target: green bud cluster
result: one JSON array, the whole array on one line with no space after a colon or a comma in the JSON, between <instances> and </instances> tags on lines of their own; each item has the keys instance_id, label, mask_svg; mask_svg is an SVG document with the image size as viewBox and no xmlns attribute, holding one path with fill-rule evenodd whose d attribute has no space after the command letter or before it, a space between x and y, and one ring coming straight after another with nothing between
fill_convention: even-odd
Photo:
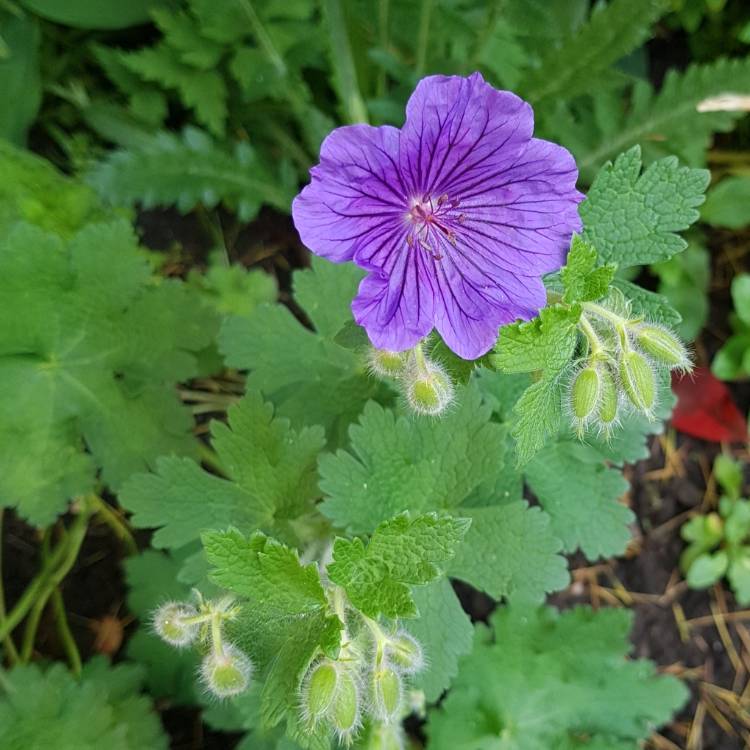
<instances>
[{"instance_id":1,"label":"green bud cluster","mask_svg":"<svg viewBox=\"0 0 750 750\"><path fill-rule=\"evenodd\" d=\"M343 616L343 605L339 607L343 642L336 659L323 655L312 662L301 682L300 691L300 711L303 722L311 729L325 726L335 735L340 743L348 745L355 739L363 725L368 726L365 747L384 750L401 750L404 746L403 734L400 724L402 716L407 712L405 687L406 680L425 666L422 647L414 637L396 627L388 628L352 609L353 617Z\"/></svg>"},{"instance_id":2,"label":"green bud cluster","mask_svg":"<svg viewBox=\"0 0 750 750\"><path fill-rule=\"evenodd\" d=\"M249 657L235 645L225 639L224 634L225 623L235 619L239 611L230 597L212 601L206 600L196 591L197 604L186 602L167 602L156 610L153 617L153 625L157 634L169 644L181 648L195 643L204 654L199 671L200 680L208 691L220 699L240 694L248 688L253 670L253 665Z\"/></svg>"},{"instance_id":3,"label":"green bud cluster","mask_svg":"<svg viewBox=\"0 0 750 750\"><path fill-rule=\"evenodd\" d=\"M580 436L591 426L609 435L624 410L632 410L652 418L657 401L657 378L659 371L678 370L689 371L692 367L689 354L677 336L666 328L632 316L629 305L621 294L613 293L606 303L584 303L579 328L586 341L586 350L583 358L573 373L570 383L568 407L573 425Z\"/></svg>"},{"instance_id":4,"label":"green bud cluster","mask_svg":"<svg viewBox=\"0 0 750 750\"><path fill-rule=\"evenodd\" d=\"M368 355L369 369L377 376L395 379L399 385L405 400L411 410L420 415L436 416L442 414L454 399L454 386L446 370L439 364L426 356L420 343L413 349L406 352L394 352L372 348Z\"/></svg>"}]
</instances>

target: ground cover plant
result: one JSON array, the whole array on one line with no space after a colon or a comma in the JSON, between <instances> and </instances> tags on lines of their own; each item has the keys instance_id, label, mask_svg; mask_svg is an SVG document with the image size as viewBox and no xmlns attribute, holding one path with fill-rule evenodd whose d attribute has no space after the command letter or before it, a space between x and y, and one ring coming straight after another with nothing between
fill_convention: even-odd
<instances>
[{"instance_id":1,"label":"ground cover plant","mask_svg":"<svg viewBox=\"0 0 750 750\"><path fill-rule=\"evenodd\" d=\"M335 0L101 3L18 0L0 8L0 85L18 100L0 107L0 522L2 545L0 599L0 738L8 748L154 747L328 748L658 748L740 747L749 740L750 637L745 628L749 523L743 470L748 427L719 378L736 382L747 375L747 190L744 113L750 108L750 16L741 4L649 0L346 2ZM675 427L726 444L719 456L668 426L678 393ZM713 627L724 660L713 673L703 627ZM686 59L666 57L659 40L680 46Z\"/></svg>"}]
</instances>

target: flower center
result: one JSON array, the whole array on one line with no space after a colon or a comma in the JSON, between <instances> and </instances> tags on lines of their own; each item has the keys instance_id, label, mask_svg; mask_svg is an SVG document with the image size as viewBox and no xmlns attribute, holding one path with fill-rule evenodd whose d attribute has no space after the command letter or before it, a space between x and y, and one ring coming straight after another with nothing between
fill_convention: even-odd
<instances>
[{"instance_id":1,"label":"flower center","mask_svg":"<svg viewBox=\"0 0 750 750\"><path fill-rule=\"evenodd\" d=\"M410 227L407 236L407 243L410 248L418 247L427 252L437 261L441 260L443 256L442 249L446 240L450 245L455 246L457 241L456 228L464 221L464 214L455 212L460 203L458 199L451 200L446 193L437 198L428 195L420 198L413 198L409 204L409 209L406 215L406 220Z\"/></svg>"}]
</instances>

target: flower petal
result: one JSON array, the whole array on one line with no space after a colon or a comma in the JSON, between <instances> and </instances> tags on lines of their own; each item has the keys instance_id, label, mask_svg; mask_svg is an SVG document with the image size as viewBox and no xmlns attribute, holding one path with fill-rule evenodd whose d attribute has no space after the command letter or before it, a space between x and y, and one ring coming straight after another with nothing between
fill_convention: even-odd
<instances>
[{"instance_id":1,"label":"flower petal","mask_svg":"<svg viewBox=\"0 0 750 750\"><path fill-rule=\"evenodd\" d=\"M355 321L365 328L372 343L378 348L394 351L402 351L413 347L433 329L434 294L427 264L432 262L424 252L417 248L407 248L402 236L393 239L386 267L381 270L374 270L360 283L359 292L351 304Z\"/></svg>"},{"instance_id":2,"label":"flower petal","mask_svg":"<svg viewBox=\"0 0 750 750\"><path fill-rule=\"evenodd\" d=\"M377 242L384 232L402 222L406 204L406 188L398 166L399 130L388 126L377 127L354 125L336 129L326 138L321 147L320 164L310 170L312 180L293 201L292 210L293 220L304 244L317 254L338 263L350 260L358 249L366 249L371 242Z\"/></svg>"},{"instance_id":3,"label":"flower petal","mask_svg":"<svg viewBox=\"0 0 750 750\"><path fill-rule=\"evenodd\" d=\"M544 140L532 139L525 150L510 168L468 188L462 195L461 209L464 215L461 237L490 249L497 263L524 275L542 274L557 270L564 262L573 232L580 232L582 226L576 205L585 197L574 188L578 174L573 157L566 149Z\"/></svg>"},{"instance_id":4,"label":"flower petal","mask_svg":"<svg viewBox=\"0 0 750 750\"><path fill-rule=\"evenodd\" d=\"M447 194L451 198L455 198L464 185L470 184L488 174L497 173L511 166L527 145L533 133L533 113L529 104L510 92L497 90L487 84L478 72L467 78L452 76L432 76L421 80L407 104L406 122L401 132L400 160L405 177L415 196Z\"/></svg>"}]
</instances>

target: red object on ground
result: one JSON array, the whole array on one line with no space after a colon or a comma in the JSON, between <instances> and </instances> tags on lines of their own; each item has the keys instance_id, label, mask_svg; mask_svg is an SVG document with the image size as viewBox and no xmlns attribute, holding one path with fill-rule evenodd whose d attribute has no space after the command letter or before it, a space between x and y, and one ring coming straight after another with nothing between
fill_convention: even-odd
<instances>
[{"instance_id":1,"label":"red object on ground","mask_svg":"<svg viewBox=\"0 0 750 750\"><path fill-rule=\"evenodd\" d=\"M748 442L748 426L745 418L736 406L726 385L712 374L708 368L699 367L689 374L673 374L672 387L678 399L672 418L672 424L677 430L693 437L716 442Z\"/></svg>"}]
</instances>

